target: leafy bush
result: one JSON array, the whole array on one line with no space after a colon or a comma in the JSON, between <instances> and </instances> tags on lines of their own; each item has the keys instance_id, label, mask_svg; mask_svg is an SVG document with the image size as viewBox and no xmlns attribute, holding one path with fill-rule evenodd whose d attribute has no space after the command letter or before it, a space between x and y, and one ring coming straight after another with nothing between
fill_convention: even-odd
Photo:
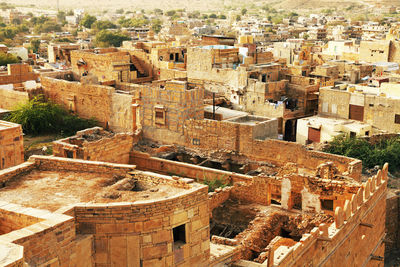
<instances>
[{"instance_id":1,"label":"leafy bush","mask_svg":"<svg viewBox=\"0 0 400 267\"><path fill-rule=\"evenodd\" d=\"M7 53L0 53L0 66L6 66L8 64L18 63L21 61L15 55Z\"/></svg>"},{"instance_id":2,"label":"leafy bush","mask_svg":"<svg viewBox=\"0 0 400 267\"><path fill-rule=\"evenodd\" d=\"M226 187L230 185L230 183L225 180L224 176L220 177L216 177L213 179L209 179L206 177L204 177L202 183L206 185L208 185L208 192L213 192L218 188L222 188Z\"/></svg>"},{"instance_id":3,"label":"leafy bush","mask_svg":"<svg viewBox=\"0 0 400 267\"><path fill-rule=\"evenodd\" d=\"M385 162L389 162L389 168L391 172L396 172L400 171L400 138L398 137L392 138L387 140L383 140L375 144L371 144L366 140L358 137L352 138L347 135L341 135L334 138L323 151L325 152L356 158L362 160L364 169L369 169L379 165L381 168Z\"/></svg>"},{"instance_id":4,"label":"leafy bush","mask_svg":"<svg viewBox=\"0 0 400 267\"><path fill-rule=\"evenodd\" d=\"M14 110L5 119L9 121L21 124L25 133L36 135L40 134L57 133L66 136L74 135L77 131L91 127L96 126L96 121L92 119L89 120L80 118L74 115L69 114L67 110L58 105L51 102L46 102L42 94L35 97L26 103L20 105Z\"/></svg>"}]
</instances>

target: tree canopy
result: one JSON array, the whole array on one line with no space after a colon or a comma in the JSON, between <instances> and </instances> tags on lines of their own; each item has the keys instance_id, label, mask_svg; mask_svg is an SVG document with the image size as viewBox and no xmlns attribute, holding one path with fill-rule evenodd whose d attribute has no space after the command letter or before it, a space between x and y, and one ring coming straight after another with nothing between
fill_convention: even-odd
<instances>
[{"instance_id":1,"label":"tree canopy","mask_svg":"<svg viewBox=\"0 0 400 267\"><path fill-rule=\"evenodd\" d=\"M128 35L124 34L121 32L114 32L107 30L102 30L96 34L95 42L97 46L102 47L108 47L112 46L115 47L119 47L121 46L123 41L128 40L130 40L130 37Z\"/></svg>"}]
</instances>

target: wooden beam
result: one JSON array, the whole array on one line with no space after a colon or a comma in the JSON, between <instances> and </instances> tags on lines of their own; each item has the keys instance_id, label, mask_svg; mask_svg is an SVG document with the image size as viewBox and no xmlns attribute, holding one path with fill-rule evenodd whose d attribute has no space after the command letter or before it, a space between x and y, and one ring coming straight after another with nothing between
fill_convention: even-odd
<instances>
[{"instance_id":1,"label":"wooden beam","mask_svg":"<svg viewBox=\"0 0 400 267\"><path fill-rule=\"evenodd\" d=\"M373 255L371 255L371 260L374 260L383 262L384 261L384 257Z\"/></svg>"},{"instance_id":2,"label":"wooden beam","mask_svg":"<svg viewBox=\"0 0 400 267\"><path fill-rule=\"evenodd\" d=\"M363 226L371 228L373 228L374 225L372 224L361 222L360 221L360 225Z\"/></svg>"}]
</instances>

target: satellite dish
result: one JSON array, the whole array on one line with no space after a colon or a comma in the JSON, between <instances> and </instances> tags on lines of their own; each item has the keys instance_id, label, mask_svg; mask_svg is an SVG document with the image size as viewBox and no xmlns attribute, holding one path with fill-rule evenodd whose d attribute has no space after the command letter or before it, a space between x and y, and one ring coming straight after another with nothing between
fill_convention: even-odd
<instances>
[{"instance_id":1,"label":"satellite dish","mask_svg":"<svg viewBox=\"0 0 400 267\"><path fill-rule=\"evenodd\" d=\"M163 56L160 56L159 59L159 61L162 61L163 60Z\"/></svg>"}]
</instances>

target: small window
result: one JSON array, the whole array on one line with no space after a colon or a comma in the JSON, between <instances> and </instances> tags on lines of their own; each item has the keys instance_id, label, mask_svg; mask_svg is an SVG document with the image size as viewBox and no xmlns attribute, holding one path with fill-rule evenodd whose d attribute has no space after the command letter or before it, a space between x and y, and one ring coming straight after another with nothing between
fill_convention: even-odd
<instances>
[{"instance_id":1,"label":"small window","mask_svg":"<svg viewBox=\"0 0 400 267\"><path fill-rule=\"evenodd\" d=\"M355 138L356 136L356 132L354 132L350 131L350 136L351 138Z\"/></svg>"},{"instance_id":2,"label":"small window","mask_svg":"<svg viewBox=\"0 0 400 267\"><path fill-rule=\"evenodd\" d=\"M333 211L333 200L323 199L320 200L321 204L321 208L324 210L328 210Z\"/></svg>"},{"instance_id":3,"label":"small window","mask_svg":"<svg viewBox=\"0 0 400 267\"><path fill-rule=\"evenodd\" d=\"M156 115L155 113L156 118L163 118L164 117L164 113L161 111L156 111Z\"/></svg>"},{"instance_id":4,"label":"small window","mask_svg":"<svg viewBox=\"0 0 400 267\"><path fill-rule=\"evenodd\" d=\"M171 61L174 60L174 54L170 54L169 57Z\"/></svg>"},{"instance_id":5,"label":"small window","mask_svg":"<svg viewBox=\"0 0 400 267\"><path fill-rule=\"evenodd\" d=\"M396 124L400 124L400 115L399 114L395 114L395 122Z\"/></svg>"},{"instance_id":6,"label":"small window","mask_svg":"<svg viewBox=\"0 0 400 267\"><path fill-rule=\"evenodd\" d=\"M67 158L73 158L73 151L69 150L66 150L66 154Z\"/></svg>"},{"instance_id":7,"label":"small window","mask_svg":"<svg viewBox=\"0 0 400 267\"><path fill-rule=\"evenodd\" d=\"M200 139L197 138L193 138L192 140L192 144L195 145L200 145Z\"/></svg>"},{"instance_id":8,"label":"small window","mask_svg":"<svg viewBox=\"0 0 400 267\"><path fill-rule=\"evenodd\" d=\"M367 130L365 133L365 136L369 136L370 134L369 130L368 132Z\"/></svg>"},{"instance_id":9,"label":"small window","mask_svg":"<svg viewBox=\"0 0 400 267\"><path fill-rule=\"evenodd\" d=\"M166 112L164 108L162 107L156 107L155 110L154 116L155 124L160 125L165 125L166 121Z\"/></svg>"},{"instance_id":10,"label":"small window","mask_svg":"<svg viewBox=\"0 0 400 267\"><path fill-rule=\"evenodd\" d=\"M173 235L174 245L182 245L186 244L186 233L185 224L178 226L174 228L173 229Z\"/></svg>"},{"instance_id":11,"label":"small window","mask_svg":"<svg viewBox=\"0 0 400 267\"><path fill-rule=\"evenodd\" d=\"M266 74L262 74L262 82L266 82L267 80L267 75Z\"/></svg>"}]
</instances>

